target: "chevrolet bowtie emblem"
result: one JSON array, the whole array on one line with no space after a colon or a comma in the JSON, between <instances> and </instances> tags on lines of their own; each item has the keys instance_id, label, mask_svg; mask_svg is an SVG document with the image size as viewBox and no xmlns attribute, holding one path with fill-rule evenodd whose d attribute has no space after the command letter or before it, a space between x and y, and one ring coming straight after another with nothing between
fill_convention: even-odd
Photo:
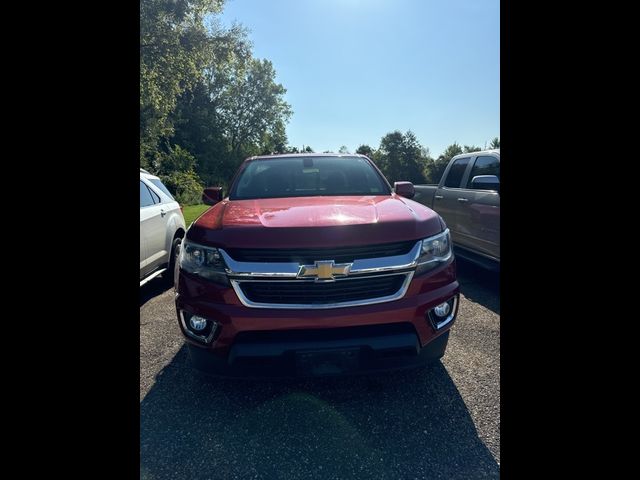
<instances>
[{"instance_id":1,"label":"chevrolet bowtie emblem","mask_svg":"<svg viewBox=\"0 0 640 480\"><path fill-rule=\"evenodd\" d=\"M316 281L327 281L334 280L334 275L348 275L353 264L351 263L337 264L332 260L328 260L324 261L315 261L314 265L302 265L299 270L298 277L315 277Z\"/></svg>"}]
</instances>

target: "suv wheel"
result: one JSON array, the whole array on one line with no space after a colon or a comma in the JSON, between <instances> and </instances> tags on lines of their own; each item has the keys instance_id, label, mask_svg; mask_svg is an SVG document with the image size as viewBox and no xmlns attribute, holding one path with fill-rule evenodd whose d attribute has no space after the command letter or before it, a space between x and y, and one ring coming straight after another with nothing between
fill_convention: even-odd
<instances>
[{"instance_id":1,"label":"suv wheel","mask_svg":"<svg viewBox=\"0 0 640 480\"><path fill-rule=\"evenodd\" d=\"M181 238L175 238L172 244L172 248L169 262L167 270L163 275L165 281L168 286L173 286L175 282L176 265L181 246L182 240Z\"/></svg>"}]
</instances>

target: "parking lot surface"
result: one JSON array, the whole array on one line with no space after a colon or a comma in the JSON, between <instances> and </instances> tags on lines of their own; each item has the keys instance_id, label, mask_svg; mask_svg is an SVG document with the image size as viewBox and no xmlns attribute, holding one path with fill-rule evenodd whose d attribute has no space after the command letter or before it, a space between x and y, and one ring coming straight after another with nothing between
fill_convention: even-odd
<instances>
[{"instance_id":1,"label":"parking lot surface","mask_svg":"<svg viewBox=\"0 0 640 480\"><path fill-rule=\"evenodd\" d=\"M278 381L259 381L210 379L193 370L176 320L172 289L166 290L155 280L140 289L140 466L142 479L245 479L249 478L292 479L369 478L378 479L417 478L499 478L500 458L500 320L498 275L458 260L458 274L462 292L458 319L452 329L447 352L442 360L423 370L372 376Z\"/></svg>"}]
</instances>

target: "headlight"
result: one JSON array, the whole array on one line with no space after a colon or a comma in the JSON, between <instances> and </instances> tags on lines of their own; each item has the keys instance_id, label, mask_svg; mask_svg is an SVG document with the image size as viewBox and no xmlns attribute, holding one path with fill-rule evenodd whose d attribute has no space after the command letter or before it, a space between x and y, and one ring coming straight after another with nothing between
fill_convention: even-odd
<instances>
[{"instance_id":1,"label":"headlight","mask_svg":"<svg viewBox=\"0 0 640 480\"><path fill-rule=\"evenodd\" d=\"M182 244L179 260L179 267L186 272L211 280L228 285L228 280L226 276L226 265L218 249L204 246L185 240Z\"/></svg>"},{"instance_id":2,"label":"headlight","mask_svg":"<svg viewBox=\"0 0 640 480\"><path fill-rule=\"evenodd\" d=\"M416 274L420 274L430 270L448 261L452 256L452 250L449 230L448 228L441 233L423 240L422 243L420 255L417 261L418 265L416 272Z\"/></svg>"}]
</instances>

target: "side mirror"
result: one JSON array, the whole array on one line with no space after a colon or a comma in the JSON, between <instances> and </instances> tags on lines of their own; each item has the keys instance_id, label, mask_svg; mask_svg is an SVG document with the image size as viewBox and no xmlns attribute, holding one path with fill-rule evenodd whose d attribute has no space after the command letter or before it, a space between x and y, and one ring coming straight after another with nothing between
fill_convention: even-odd
<instances>
[{"instance_id":1,"label":"side mirror","mask_svg":"<svg viewBox=\"0 0 640 480\"><path fill-rule=\"evenodd\" d=\"M471 187L474 189L493 190L500 191L500 181L498 177L494 175L479 175L473 177L471 183Z\"/></svg>"},{"instance_id":2,"label":"side mirror","mask_svg":"<svg viewBox=\"0 0 640 480\"><path fill-rule=\"evenodd\" d=\"M394 183L394 190L397 195L405 197L409 199L413 198L415 194L415 190L413 184L407 181L400 181Z\"/></svg>"},{"instance_id":3,"label":"side mirror","mask_svg":"<svg viewBox=\"0 0 640 480\"><path fill-rule=\"evenodd\" d=\"M222 191L222 187L208 187L203 190L202 199L203 203L209 205L214 205L223 200Z\"/></svg>"}]
</instances>

